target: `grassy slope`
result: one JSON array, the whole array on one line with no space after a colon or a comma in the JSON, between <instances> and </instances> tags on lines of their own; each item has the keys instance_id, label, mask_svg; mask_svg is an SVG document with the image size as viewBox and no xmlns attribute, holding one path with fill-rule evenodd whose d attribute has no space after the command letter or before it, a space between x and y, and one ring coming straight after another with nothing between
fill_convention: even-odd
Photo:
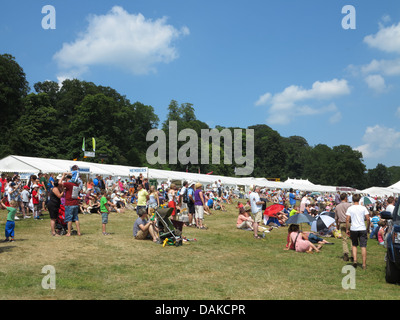
<instances>
[{"instance_id":1,"label":"grassy slope","mask_svg":"<svg viewBox=\"0 0 400 320\"><path fill-rule=\"evenodd\" d=\"M384 277L384 248L380 247L375 240L368 240L368 269L364 271L358 268L356 272L356 290L343 290L342 285L343 274L341 269L347 264L341 260L341 240L331 239L336 245L324 247L321 253L308 254L282 250L286 242L287 231L285 227L275 230L262 240L253 239L252 232L235 229L237 210L231 204L226 212L219 212L206 218L207 231L184 227L184 235L188 238L197 238L198 242L188 242L179 247L163 247L148 241L138 241L132 238L132 229L136 213L111 214L107 230L112 235L104 237L101 233L101 217L97 215L80 215L82 236L64 237L50 237L50 221L47 213L43 221L24 220L16 221L16 243L0 243L0 299L108 299L112 300L121 299L225 300L294 299L400 299L400 294L397 286L386 284ZM56 271L56 290L44 290L41 285L44 276L41 272L44 265L53 265ZM4 209L0 213L0 232L4 233L5 213Z\"/></svg>"}]
</instances>

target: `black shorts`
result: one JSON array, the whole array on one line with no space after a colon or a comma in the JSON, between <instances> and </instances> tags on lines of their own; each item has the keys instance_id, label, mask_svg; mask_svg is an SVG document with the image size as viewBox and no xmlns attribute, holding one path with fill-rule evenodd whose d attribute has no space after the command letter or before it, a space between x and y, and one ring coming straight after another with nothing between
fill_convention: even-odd
<instances>
[{"instance_id":1,"label":"black shorts","mask_svg":"<svg viewBox=\"0 0 400 320\"><path fill-rule=\"evenodd\" d=\"M352 242L352 245L355 246L366 247L368 238L367 231L365 230L361 231L350 231L350 238Z\"/></svg>"},{"instance_id":2,"label":"black shorts","mask_svg":"<svg viewBox=\"0 0 400 320\"><path fill-rule=\"evenodd\" d=\"M47 206L49 212L50 218L50 219L55 220L58 218L59 214L59 212L60 206L51 202L49 202Z\"/></svg>"},{"instance_id":3,"label":"black shorts","mask_svg":"<svg viewBox=\"0 0 400 320\"><path fill-rule=\"evenodd\" d=\"M187 203L188 211L189 214L195 214L195 208L194 203Z\"/></svg>"}]
</instances>

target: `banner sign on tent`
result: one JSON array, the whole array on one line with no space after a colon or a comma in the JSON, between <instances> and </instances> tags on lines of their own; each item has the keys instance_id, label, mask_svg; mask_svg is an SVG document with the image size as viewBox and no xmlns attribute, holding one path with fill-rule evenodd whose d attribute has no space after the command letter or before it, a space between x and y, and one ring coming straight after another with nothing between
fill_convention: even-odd
<instances>
[{"instance_id":1,"label":"banner sign on tent","mask_svg":"<svg viewBox=\"0 0 400 320\"><path fill-rule=\"evenodd\" d=\"M33 175L35 174L33 173L20 173L19 176L21 180L28 180L32 174Z\"/></svg>"},{"instance_id":2,"label":"banner sign on tent","mask_svg":"<svg viewBox=\"0 0 400 320\"><path fill-rule=\"evenodd\" d=\"M90 168L88 167L79 167L78 171L81 173L90 173ZM72 167L70 167L71 172L72 171Z\"/></svg>"},{"instance_id":3,"label":"banner sign on tent","mask_svg":"<svg viewBox=\"0 0 400 320\"><path fill-rule=\"evenodd\" d=\"M133 168L129 169L129 173L132 175L137 175L141 173L147 175L148 173L148 168L146 167L144 168Z\"/></svg>"}]
</instances>

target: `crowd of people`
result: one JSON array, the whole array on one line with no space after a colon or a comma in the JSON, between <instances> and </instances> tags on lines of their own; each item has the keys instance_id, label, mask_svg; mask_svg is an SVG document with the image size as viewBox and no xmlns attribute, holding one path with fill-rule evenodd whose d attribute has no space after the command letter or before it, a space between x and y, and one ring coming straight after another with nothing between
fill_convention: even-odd
<instances>
[{"instance_id":1,"label":"crowd of people","mask_svg":"<svg viewBox=\"0 0 400 320\"><path fill-rule=\"evenodd\" d=\"M66 235L71 236L72 223L75 223L77 235L81 235L79 219L79 214L99 214L102 218L102 233L107 236L106 227L108 220L108 214L112 212L122 213L126 210L135 210L140 218L144 219L152 215L155 209L159 207L173 208L170 219L175 220L183 214L187 217L186 225L200 229L208 229L203 220L205 215L210 215L216 210L226 211L224 203L230 204L234 195L226 190L222 190L220 182L206 186L190 181L185 181L181 187L167 181L157 186L150 184L148 179L141 174L136 177L131 175L128 180L119 177L115 180L112 176L104 178L100 175L87 179L79 175L79 170L78 166L72 166L71 171L60 174L45 174L32 175L26 180L21 180L18 174L9 175L1 174L0 185L1 197L0 206L12 212L6 221L25 219L43 220L44 211L48 211L50 218L50 228L52 236L58 236L60 231L56 227L61 217L66 226ZM12 237L6 235L6 240L14 239L14 233ZM137 232L137 227L133 227L135 236ZM142 215L145 210L147 216Z\"/></svg>"},{"instance_id":2,"label":"crowd of people","mask_svg":"<svg viewBox=\"0 0 400 320\"><path fill-rule=\"evenodd\" d=\"M43 212L48 210L50 217L50 230L53 237L58 235L56 224L64 208L67 237L71 235L72 223L76 225L76 233L80 236L79 214L97 214L101 216L103 234L108 235L106 228L110 212L122 213L126 210L136 210L138 216L133 228L133 236L138 239L152 239L157 242L157 228L151 218L155 210L160 207L172 208L171 219L184 221L186 226L201 229L207 229L204 216L214 214L217 210L225 211L227 204L237 203L238 214L236 228L252 231L255 239L261 239L275 228L285 227L289 218L297 213L303 213L315 218L323 212L332 212L335 218L335 223L320 232L300 232L298 226L294 224L289 225L286 249L292 249L303 252L318 252L323 244L331 244L322 237L333 236L342 239L344 261L352 260L357 266L357 247L361 246L362 266L366 267L366 247L367 237L376 238L379 244L383 245L388 223L379 216L382 211L393 211L395 200L393 196L376 198L369 204L363 204L363 198L358 194L350 194L338 192L334 194L302 191L286 190L273 190L253 185L247 193L241 188L225 188L219 180L207 185L192 181L184 181L182 187L168 181L156 186L152 184L142 174L125 179L109 177L104 178L99 175L87 180L80 176L78 166L73 166L71 171L56 175L44 173L33 175L26 181L21 180L18 174L10 175L2 174L0 180L0 207L7 210L6 241L14 241L15 220L26 219L42 220ZM271 217L263 214L270 204L281 204L283 209ZM349 238L352 244L351 253L348 247Z\"/></svg>"},{"instance_id":3,"label":"crowd of people","mask_svg":"<svg viewBox=\"0 0 400 320\"><path fill-rule=\"evenodd\" d=\"M238 209L237 228L254 231L254 237L259 240L260 225L266 227L270 226L277 227L288 226L288 234L285 250L292 249L299 252L319 252L324 244L333 244L322 237L334 237L342 239L343 261L351 261L354 267L357 267L357 248L361 247L362 263L362 268L366 269L367 247L368 233L370 239L376 238L379 245L384 245L389 222L381 218L380 213L386 211L393 213L397 199L392 196L370 198L357 193L351 194L344 192L338 192L334 194L302 191L285 190L271 190L254 187L244 197L248 199L245 206L239 202ZM333 217L331 225L316 232L303 232L299 230L299 225L292 223L287 226L287 222L293 215L302 213L312 218L316 218L323 214L327 214ZM261 218L266 202L270 204L280 204L284 208L273 217L268 218L264 214L264 219ZM261 230L264 234L271 231L272 227L266 231ZM351 243L351 252L349 248L349 239Z\"/></svg>"}]
</instances>

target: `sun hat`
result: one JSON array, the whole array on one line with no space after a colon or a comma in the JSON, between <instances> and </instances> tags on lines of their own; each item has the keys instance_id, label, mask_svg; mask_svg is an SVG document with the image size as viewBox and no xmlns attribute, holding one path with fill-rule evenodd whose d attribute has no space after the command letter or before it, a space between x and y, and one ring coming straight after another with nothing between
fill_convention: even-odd
<instances>
[{"instance_id":1,"label":"sun hat","mask_svg":"<svg viewBox=\"0 0 400 320\"><path fill-rule=\"evenodd\" d=\"M200 183L196 183L195 186L196 189L202 187L202 184Z\"/></svg>"}]
</instances>

